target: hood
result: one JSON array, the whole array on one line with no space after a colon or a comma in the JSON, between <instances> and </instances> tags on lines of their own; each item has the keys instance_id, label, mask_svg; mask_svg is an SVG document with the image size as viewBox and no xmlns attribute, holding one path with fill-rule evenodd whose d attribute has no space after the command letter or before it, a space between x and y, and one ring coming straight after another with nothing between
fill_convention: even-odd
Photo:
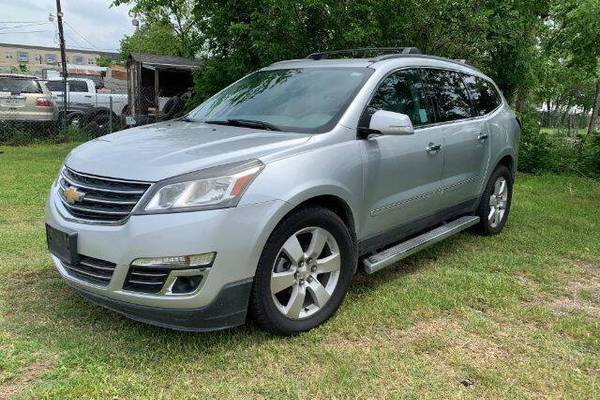
<instances>
[{"instance_id":1,"label":"hood","mask_svg":"<svg viewBox=\"0 0 600 400\"><path fill-rule=\"evenodd\" d=\"M71 152L66 161L67 166L79 172L108 177L147 181L155 181L221 164L252 159L259 159L288 151L305 143L310 139L310 135L206 124L197 122L169 121L125 130L93 140L78 147Z\"/></svg>"}]
</instances>

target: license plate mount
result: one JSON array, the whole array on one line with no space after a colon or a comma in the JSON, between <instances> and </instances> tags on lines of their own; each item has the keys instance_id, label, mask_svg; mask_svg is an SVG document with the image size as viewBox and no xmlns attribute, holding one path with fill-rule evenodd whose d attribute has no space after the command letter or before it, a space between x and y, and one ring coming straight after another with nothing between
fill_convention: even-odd
<instances>
[{"instance_id":1,"label":"license plate mount","mask_svg":"<svg viewBox=\"0 0 600 400\"><path fill-rule=\"evenodd\" d=\"M0 105L7 107L18 107L23 106L25 102L25 98L11 97L0 98Z\"/></svg>"},{"instance_id":2,"label":"license plate mount","mask_svg":"<svg viewBox=\"0 0 600 400\"><path fill-rule=\"evenodd\" d=\"M78 263L77 240L77 232L65 232L50 226L51 225L46 224L46 232L48 248L51 254L59 258L63 262L68 265L74 265Z\"/></svg>"}]
</instances>

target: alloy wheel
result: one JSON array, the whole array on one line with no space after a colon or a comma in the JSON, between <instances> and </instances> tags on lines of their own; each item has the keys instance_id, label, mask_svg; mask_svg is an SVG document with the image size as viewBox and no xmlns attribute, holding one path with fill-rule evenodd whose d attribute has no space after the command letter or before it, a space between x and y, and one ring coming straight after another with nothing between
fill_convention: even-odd
<instances>
[{"instance_id":1,"label":"alloy wheel","mask_svg":"<svg viewBox=\"0 0 600 400\"><path fill-rule=\"evenodd\" d=\"M279 251L272 269L270 286L272 298L277 308L282 314L291 319L297 320L309 317L321 310L329 301L339 281L341 266L341 257L338 244L333 236L325 229L318 227L308 227L298 231L289 237Z\"/></svg>"},{"instance_id":2,"label":"alloy wheel","mask_svg":"<svg viewBox=\"0 0 600 400\"><path fill-rule=\"evenodd\" d=\"M508 199L508 185L504 176L499 176L494 184L494 190L490 196L489 203L490 208L488 216L488 221L491 228L497 228L501 223L505 215Z\"/></svg>"}]
</instances>

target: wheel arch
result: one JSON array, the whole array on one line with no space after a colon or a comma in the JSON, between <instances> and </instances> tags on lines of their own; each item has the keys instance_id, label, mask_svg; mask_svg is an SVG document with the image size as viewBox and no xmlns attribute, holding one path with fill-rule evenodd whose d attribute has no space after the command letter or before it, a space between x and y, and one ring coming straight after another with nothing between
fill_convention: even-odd
<instances>
[{"instance_id":1,"label":"wheel arch","mask_svg":"<svg viewBox=\"0 0 600 400\"><path fill-rule=\"evenodd\" d=\"M491 167L487 173L486 178L484 182L485 184L499 165L503 165L507 167L511 173L514 178L514 174L515 176L517 165L517 161L514 152L509 147L503 151L499 152L492 163L490 165Z\"/></svg>"},{"instance_id":2,"label":"wheel arch","mask_svg":"<svg viewBox=\"0 0 600 400\"><path fill-rule=\"evenodd\" d=\"M506 154L500 158L496 164L495 169L500 165L503 165L507 167L513 176L514 176L515 170L515 161L514 157L510 154Z\"/></svg>"},{"instance_id":3,"label":"wheel arch","mask_svg":"<svg viewBox=\"0 0 600 400\"><path fill-rule=\"evenodd\" d=\"M307 198L298 204L282 217L281 221L291 214L303 208L315 207L319 207L327 209L335 213L344 223L348 228L354 240L356 240L356 233L354 213L348 203L341 197L331 194L324 194Z\"/></svg>"}]
</instances>

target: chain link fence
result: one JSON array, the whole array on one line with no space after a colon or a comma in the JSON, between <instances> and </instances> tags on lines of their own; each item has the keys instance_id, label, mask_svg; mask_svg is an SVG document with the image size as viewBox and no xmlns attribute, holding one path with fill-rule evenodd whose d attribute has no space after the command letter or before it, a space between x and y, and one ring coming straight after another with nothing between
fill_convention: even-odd
<instances>
[{"instance_id":1,"label":"chain link fence","mask_svg":"<svg viewBox=\"0 0 600 400\"><path fill-rule=\"evenodd\" d=\"M127 94L103 93L101 88L95 93L69 93L65 108L64 93L55 91L58 87L62 88L62 82L55 81L52 92L48 88L50 82L46 82L33 76L0 74L0 144L15 145L24 145L39 142L85 141L131 127L173 119L185 114L186 104L190 97L189 92L171 98L159 97L159 104L155 104L155 93L142 93L141 98L135 100L142 105L134 115L128 110L130 102Z\"/></svg>"}]
</instances>

